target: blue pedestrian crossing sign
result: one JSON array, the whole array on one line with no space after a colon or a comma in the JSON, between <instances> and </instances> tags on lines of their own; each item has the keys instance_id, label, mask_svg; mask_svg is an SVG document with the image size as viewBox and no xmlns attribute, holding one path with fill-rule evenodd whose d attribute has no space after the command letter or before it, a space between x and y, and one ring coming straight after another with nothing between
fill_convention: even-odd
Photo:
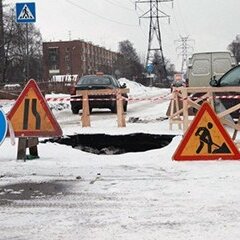
<instances>
[{"instance_id":1,"label":"blue pedestrian crossing sign","mask_svg":"<svg viewBox=\"0 0 240 240\"><path fill-rule=\"evenodd\" d=\"M7 133L7 128L8 130L7 125L8 127L7 122L6 116L0 107L0 145L1 145L5 138Z\"/></svg>"},{"instance_id":2,"label":"blue pedestrian crossing sign","mask_svg":"<svg viewBox=\"0 0 240 240\"><path fill-rule=\"evenodd\" d=\"M32 23L36 22L36 17L35 2L27 2L23 3L16 3L16 22L19 23Z\"/></svg>"},{"instance_id":3,"label":"blue pedestrian crossing sign","mask_svg":"<svg viewBox=\"0 0 240 240\"><path fill-rule=\"evenodd\" d=\"M153 72L154 68L153 64L148 64L146 70L147 68L147 72L150 74Z\"/></svg>"}]
</instances>

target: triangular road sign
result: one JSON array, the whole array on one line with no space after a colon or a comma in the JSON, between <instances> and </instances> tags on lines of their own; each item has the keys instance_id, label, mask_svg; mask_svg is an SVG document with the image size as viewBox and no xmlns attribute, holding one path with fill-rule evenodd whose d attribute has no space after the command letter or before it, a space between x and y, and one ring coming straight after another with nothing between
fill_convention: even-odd
<instances>
[{"instance_id":1,"label":"triangular road sign","mask_svg":"<svg viewBox=\"0 0 240 240\"><path fill-rule=\"evenodd\" d=\"M49 108L47 103L36 83L32 78L27 84L16 101L13 107L8 114L8 118L11 122L14 130L15 136L20 137L35 137L58 136L62 136L62 131L54 116Z\"/></svg>"},{"instance_id":2,"label":"triangular road sign","mask_svg":"<svg viewBox=\"0 0 240 240\"><path fill-rule=\"evenodd\" d=\"M215 113L209 103L205 102L201 107L185 134L181 142L175 152L172 158L174 160L180 161L209 160L240 160L240 154L237 148L233 142L231 138L223 126Z\"/></svg>"}]
</instances>

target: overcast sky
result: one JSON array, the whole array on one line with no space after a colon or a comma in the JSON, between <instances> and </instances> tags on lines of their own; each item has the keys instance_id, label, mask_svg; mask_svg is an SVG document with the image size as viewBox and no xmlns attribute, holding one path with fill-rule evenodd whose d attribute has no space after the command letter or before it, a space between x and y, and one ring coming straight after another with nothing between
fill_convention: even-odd
<instances>
[{"instance_id":1,"label":"overcast sky","mask_svg":"<svg viewBox=\"0 0 240 240\"><path fill-rule=\"evenodd\" d=\"M127 39L131 41L143 60L147 50L148 39L149 19L142 19L139 26L139 17L149 9L149 4L138 4L137 10L135 10L135 0L32 0L28 1L20 0L15 1L11 0L4 0L4 3L11 3L15 8L15 3L22 2L36 2L36 26L40 29L44 41L50 41L82 39L105 47L114 51L118 50L118 43ZM177 69L180 70L181 62L181 57L178 56L176 49L179 44L175 40L179 39L180 35L184 37L187 36L195 42L189 42L194 48L194 52L205 51L211 51L226 50L227 46L240 32L239 16L240 0L174 0L172 9L172 3L161 3L159 8L170 16L170 25L167 19L160 19L163 50L164 56L174 63Z\"/></svg>"}]
</instances>

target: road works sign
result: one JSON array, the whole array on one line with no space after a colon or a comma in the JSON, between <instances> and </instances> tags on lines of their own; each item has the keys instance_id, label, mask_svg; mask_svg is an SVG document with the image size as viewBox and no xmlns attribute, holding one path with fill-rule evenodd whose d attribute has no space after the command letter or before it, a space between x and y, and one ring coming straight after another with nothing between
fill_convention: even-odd
<instances>
[{"instance_id":1,"label":"road works sign","mask_svg":"<svg viewBox=\"0 0 240 240\"><path fill-rule=\"evenodd\" d=\"M173 160L183 161L186 160L240 160L240 154L237 148L223 126L215 113L211 107L209 103L205 102L202 106L193 120L184 137L173 156Z\"/></svg>"},{"instance_id":2,"label":"road works sign","mask_svg":"<svg viewBox=\"0 0 240 240\"><path fill-rule=\"evenodd\" d=\"M8 118L11 122L14 130L15 136L20 137L31 137L60 136L62 135L62 131L60 127L49 108L47 103L35 81L31 79L27 84L18 98L15 103L13 107L8 115Z\"/></svg>"},{"instance_id":3,"label":"road works sign","mask_svg":"<svg viewBox=\"0 0 240 240\"><path fill-rule=\"evenodd\" d=\"M33 2L29 2L27 3L16 3L16 21L19 23L31 23L36 22L36 18L35 3Z\"/></svg>"},{"instance_id":4,"label":"road works sign","mask_svg":"<svg viewBox=\"0 0 240 240\"><path fill-rule=\"evenodd\" d=\"M7 130L7 120L5 115L1 108L0 109L0 146L4 140L6 136Z\"/></svg>"}]
</instances>

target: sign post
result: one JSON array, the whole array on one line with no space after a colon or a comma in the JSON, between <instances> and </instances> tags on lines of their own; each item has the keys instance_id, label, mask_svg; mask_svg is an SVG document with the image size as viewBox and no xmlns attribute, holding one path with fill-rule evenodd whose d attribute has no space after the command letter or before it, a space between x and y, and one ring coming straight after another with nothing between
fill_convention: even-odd
<instances>
[{"instance_id":1,"label":"sign post","mask_svg":"<svg viewBox=\"0 0 240 240\"><path fill-rule=\"evenodd\" d=\"M28 24L31 23L35 23L36 21L36 15L35 2L27 2L23 3L16 3L16 22L19 23L25 23L26 25L26 65L25 72L26 80L30 79L29 78L29 29Z\"/></svg>"},{"instance_id":2,"label":"sign post","mask_svg":"<svg viewBox=\"0 0 240 240\"><path fill-rule=\"evenodd\" d=\"M154 70L154 65L151 63L150 63L146 66L146 70L148 74L150 82L149 81L149 86L152 87L153 85L153 78L152 74Z\"/></svg>"}]
</instances>

